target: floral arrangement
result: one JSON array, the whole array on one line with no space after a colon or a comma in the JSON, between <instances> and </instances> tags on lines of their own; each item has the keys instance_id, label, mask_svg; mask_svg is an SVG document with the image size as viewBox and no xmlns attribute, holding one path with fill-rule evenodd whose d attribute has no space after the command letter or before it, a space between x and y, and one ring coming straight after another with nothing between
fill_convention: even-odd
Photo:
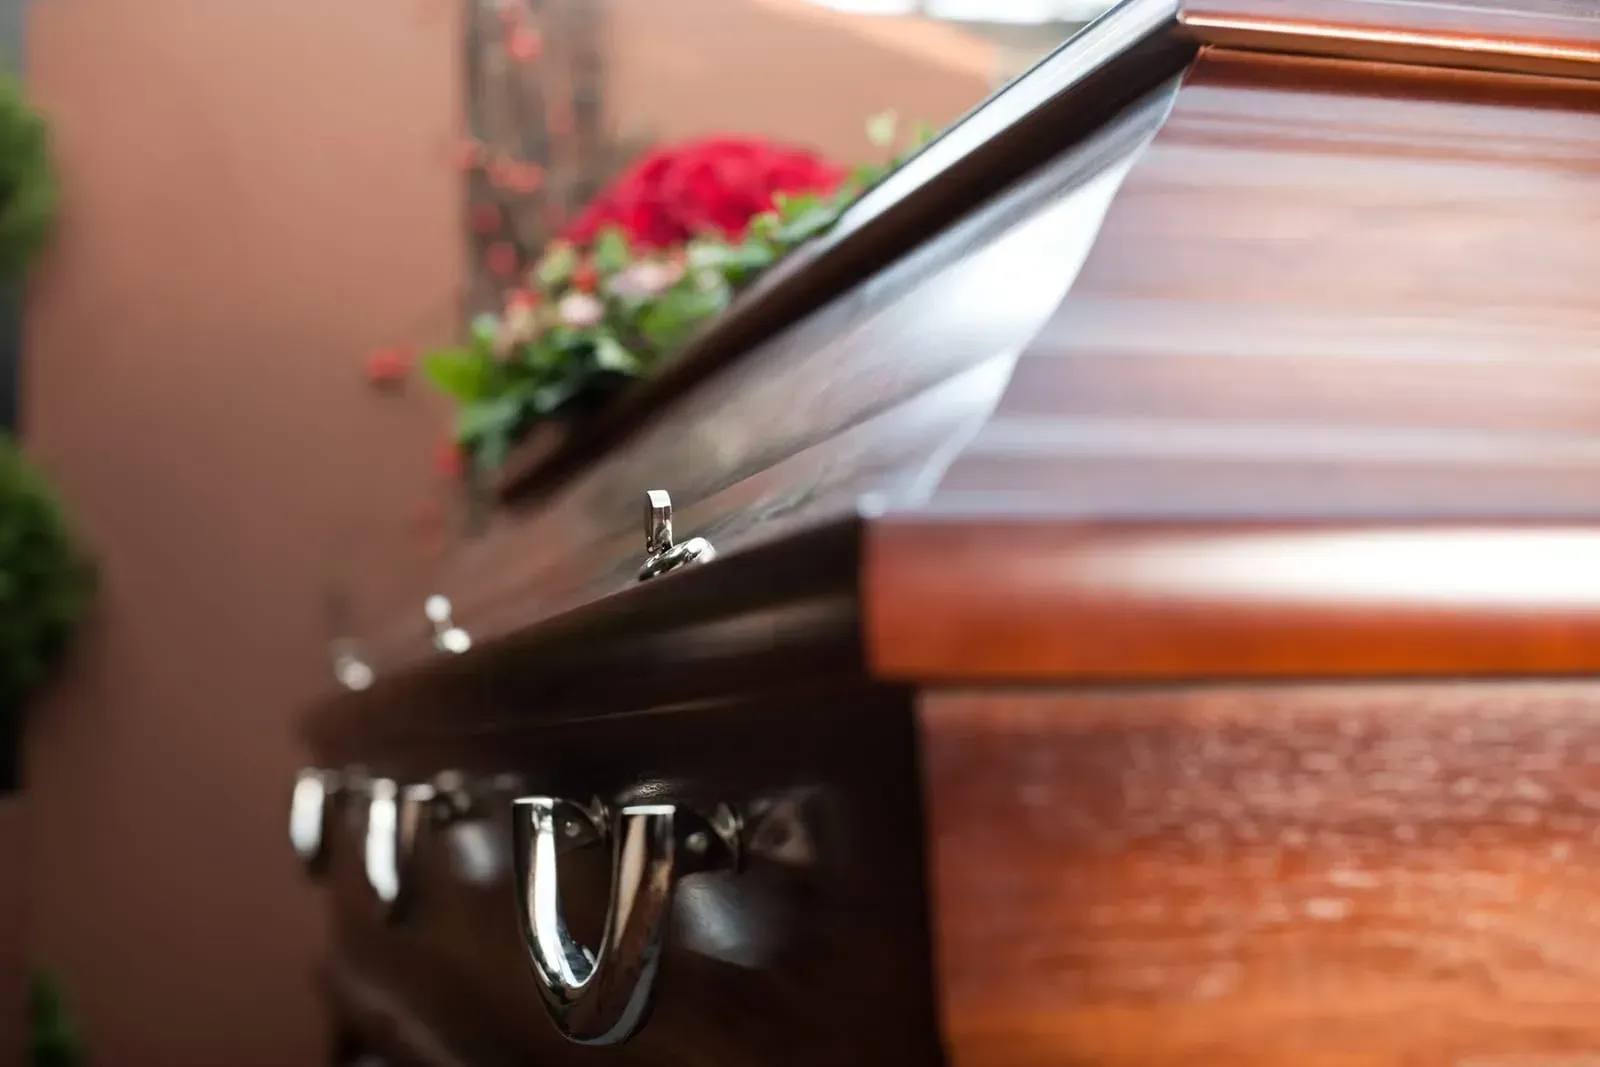
<instances>
[{"instance_id":1,"label":"floral arrangement","mask_svg":"<svg viewBox=\"0 0 1600 1067\"><path fill-rule=\"evenodd\" d=\"M18 280L49 235L56 215L58 191L47 123L27 102L16 79L0 73L0 280Z\"/></svg>"},{"instance_id":2,"label":"floral arrangement","mask_svg":"<svg viewBox=\"0 0 1600 1067\"><path fill-rule=\"evenodd\" d=\"M580 418L607 402L622 385L655 372L746 285L792 250L829 230L848 206L927 140L932 131L919 127L893 162L845 169L802 150L755 139L716 138L649 152L588 204L570 225L505 292L502 311L477 317L465 342L424 355L421 366L427 378L457 402L451 452L480 475L497 469L510 449L543 423ZM398 383L410 370L401 353L387 350L369 359L368 377L380 384ZM889 114L869 124L869 139L884 149L897 141L895 119Z\"/></svg>"}]
</instances>

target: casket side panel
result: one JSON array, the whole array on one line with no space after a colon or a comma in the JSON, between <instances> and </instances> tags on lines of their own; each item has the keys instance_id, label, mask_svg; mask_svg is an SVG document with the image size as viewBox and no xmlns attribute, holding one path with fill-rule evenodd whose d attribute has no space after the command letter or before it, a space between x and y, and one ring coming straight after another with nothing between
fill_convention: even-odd
<instances>
[{"instance_id":1,"label":"casket side panel","mask_svg":"<svg viewBox=\"0 0 1600 1067\"><path fill-rule=\"evenodd\" d=\"M1123 1067L1213 1063L1239 1067L1579 1063L1600 1051L1600 899L1595 890L1596 753L1600 753L1600 687L1585 683L1291 685L1171 689L935 692L920 707L941 1006L950 1067L1039 1067L1071 1063Z\"/></svg>"}]
</instances>

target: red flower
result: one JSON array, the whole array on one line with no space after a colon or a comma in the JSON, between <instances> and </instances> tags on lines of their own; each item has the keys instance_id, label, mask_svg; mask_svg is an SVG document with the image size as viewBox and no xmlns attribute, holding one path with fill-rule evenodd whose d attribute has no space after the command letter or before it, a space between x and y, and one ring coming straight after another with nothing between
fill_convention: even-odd
<instances>
[{"instance_id":1,"label":"red flower","mask_svg":"<svg viewBox=\"0 0 1600 1067\"><path fill-rule=\"evenodd\" d=\"M365 362L366 375L371 384L383 386L393 385L403 380L410 370L411 356L407 350L396 348L376 350L368 355Z\"/></svg>"},{"instance_id":2,"label":"red flower","mask_svg":"<svg viewBox=\"0 0 1600 1067\"><path fill-rule=\"evenodd\" d=\"M543 52L543 42L541 36L534 30L527 28L519 28L512 33L507 42L507 51L513 59L522 62L535 61Z\"/></svg>"},{"instance_id":3,"label":"red flower","mask_svg":"<svg viewBox=\"0 0 1600 1067\"><path fill-rule=\"evenodd\" d=\"M514 289L506 295L505 308L508 313L520 310L530 310L538 306L541 301L540 293L527 289Z\"/></svg>"},{"instance_id":4,"label":"red flower","mask_svg":"<svg viewBox=\"0 0 1600 1067\"><path fill-rule=\"evenodd\" d=\"M489 246L484 255L484 265L490 274L503 279L511 277L517 273L519 257L515 246L505 241L499 241Z\"/></svg>"},{"instance_id":5,"label":"red flower","mask_svg":"<svg viewBox=\"0 0 1600 1067\"><path fill-rule=\"evenodd\" d=\"M599 274L593 263L584 263L575 268L571 281L571 287L579 293L591 294L597 291L599 286Z\"/></svg>"},{"instance_id":6,"label":"red flower","mask_svg":"<svg viewBox=\"0 0 1600 1067\"><path fill-rule=\"evenodd\" d=\"M743 235L753 217L772 208L775 193L833 192L846 176L846 170L808 152L754 139L714 138L649 153L586 207L564 236L580 244L590 244L605 227L619 226L634 245L657 248L674 246L709 231L735 239Z\"/></svg>"}]
</instances>

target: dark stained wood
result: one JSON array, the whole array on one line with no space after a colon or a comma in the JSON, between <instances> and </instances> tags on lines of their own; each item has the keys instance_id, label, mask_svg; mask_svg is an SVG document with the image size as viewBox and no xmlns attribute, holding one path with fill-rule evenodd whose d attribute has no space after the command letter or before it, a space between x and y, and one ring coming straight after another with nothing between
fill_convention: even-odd
<instances>
[{"instance_id":1,"label":"dark stained wood","mask_svg":"<svg viewBox=\"0 0 1600 1067\"><path fill-rule=\"evenodd\" d=\"M925 472L987 418L1014 359L1064 296L1122 171L1158 129L1177 86L1171 82L1034 175L812 318L762 344L641 431L630 447L603 457L541 509L512 513L441 571L439 591L452 597L457 621L481 639L521 631L581 604L631 588L643 553L643 493L655 487L672 492L678 536L709 536L724 555L850 511L868 493L890 501L913 499L925 490ZM397 614L395 629L365 638L368 654L384 674L432 656L420 603Z\"/></svg>"},{"instance_id":2,"label":"dark stained wood","mask_svg":"<svg viewBox=\"0 0 1600 1067\"><path fill-rule=\"evenodd\" d=\"M1569 1064L1589 1062L1600 1048L1600 900L1595 825L1600 795L1600 685L1564 684L1315 686L1029 693L939 692L920 703L943 1019L951 1067L1226 1064L1232 1067Z\"/></svg>"},{"instance_id":3,"label":"dark stained wood","mask_svg":"<svg viewBox=\"0 0 1600 1067\"><path fill-rule=\"evenodd\" d=\"M887 690L798 689L755 706L728 704L606 720L411 739L372 752L372 770L410 780L447 766L475 773L517 772L529 791L571 796L743 803L759 799L798 798L805 813L797 833L756 850L737 876L701 876L682 882L652 1019L633 1041L602 1053L607 1062L674 1067L812 1067L816 1064L936 1066L937 1058L913 725L908 694ZM565 1043L542 1013L524 957L508 879L474 887L451 870L448 840L437 832L423 839L416 911L399 929L383 926L361 874L355 821L332 846L328 882L337 916L336 970L378 990L364 997L344 996L361 1024L368 1001L401 1002L406 1011L388 1011L432 1044L469 1063L585 1063L602 1054ZM597 927L608 891L609 860L603 848L562 860L575 930ZM490 832L504 834L505 809L491 811Z\"/></svg>"},{"instance_id":4,"label":"dark stained wood","mask_svg":"<svg viewBox=\"0 0 1600 1067\"><path fill-rule=\"evenodd\" d=\"M1260 51L1358 59L1436 68L1449 67L1600 80L1600 10L1588 0L1185 0L1179 19L1185 29L1203 44Z\"/></svg>"}]
</instances>

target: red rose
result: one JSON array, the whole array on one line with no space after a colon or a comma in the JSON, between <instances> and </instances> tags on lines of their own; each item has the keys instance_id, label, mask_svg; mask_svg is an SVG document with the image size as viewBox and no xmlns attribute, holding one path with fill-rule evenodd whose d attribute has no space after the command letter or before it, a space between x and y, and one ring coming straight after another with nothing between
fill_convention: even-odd
<instances>
[{"instance_id":1,"label":"red rose","mask_svg":"<svg viewBox=\"0 0 1600 1067\"><path fill-rule=\"evenodd\" d=\"M369 381L375 385L384 386L393 385L403 380L408 374L411 364L411 354L407 349L381 349L368 354L365 363L365 370Z\"/></svg>"},{"instance_id":2,"label":"red rose","mask_svg":"<svg viewBox=\"0 0 1600 1067\"><path fill-rule=\"evenodd\" d=\"M774 195L834 191L846 176L845 170L809 152L754 139L712 138L647 154L585 208L564 236L578 244L590 244L602 229L618 226L635 245L657 248L674 246L708 232L736 239L743 235L753 217L774 207Z\"/></svg>"}]
</instances>

